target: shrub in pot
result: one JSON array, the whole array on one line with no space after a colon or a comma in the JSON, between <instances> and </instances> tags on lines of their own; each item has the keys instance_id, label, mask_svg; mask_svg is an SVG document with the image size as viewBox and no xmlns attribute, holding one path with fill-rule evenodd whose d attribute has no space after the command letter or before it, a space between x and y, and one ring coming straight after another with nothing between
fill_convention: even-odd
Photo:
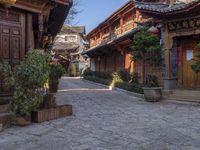
<instances>
[{"instance_id":1,"label":"shrub in pot","mask_svg":"<svg viewBox=\"0 0 200 150\"><path fill-rule=\"evenodd\" d=\"M157 101L161 99L162 95L162 88L160 87L158 87L157 77L153 76L150 75L146 76L146 64L150 65L148 66L160 67L162 59L161 54L161 48L159 37L148 32L147 28L142 28L139 32L134 35L132 50L133 61L134 60L135 61L139 60L142 61L142 83L145 84L145 87L143 88L144 92L145 99L148 101Z\"/></svg>"},{"instance_id":2,"label":"shrub in pot","mask_svg":"<svg viewBox=\"0 0 200 150\"><path fill-rule=\"evenodd\" d=\"M69 76L73 77L77 76L77 72L76 65L72 63L69 65L68 72Z\"/></svg>"},{"instance_id":3,"label":"shrub in pot","mask_svg":"<svg viewBox=\"0 0 200 150\"><path fill-rule=\"evenodd\" d=\"M156 102L161 100L162 98L162 87L159 87L159 85L157 77L152 75L148 75L146 79L145 86L144 88L143 86L144 96L146 101L151 102Z\"/></svg>"},{"instance_id":4,"label":"shrub in pot","mask_svg":"<svg viewBox=\"0 0 200 150\"><path fill-rule=\"evenodd\" d=\"M49 84L49 88L50 92L55 93L57 92L58 88L59 80L62 76L63 75L66 73L65 69L63 68L61 64L56 64L52 63L54 64L50 64L50 75Z\"/></svg>"},{"instance_id":5,"label":"shrub in pot","mask_svg":"<svg viewBox=\"0 0 200 150\"><path fill-rule=\"evenodd\" d=\"M12 102L11 101L12 110L16 113L17 117L16 123L18 123L18 125L27 125L30 123L30 119L31 113L32 112L38 109L43 100L43 96L47 93L44 92L46 91L44 88L45 82L46 84L49 79L49 68L50 58L51 58L49 54L42 54L35 51L33 51L28 53L26 57L22 60L18 66L16 67L14 76L15 80L15 85L14 96Z\"/></svg>"}]
</instances>

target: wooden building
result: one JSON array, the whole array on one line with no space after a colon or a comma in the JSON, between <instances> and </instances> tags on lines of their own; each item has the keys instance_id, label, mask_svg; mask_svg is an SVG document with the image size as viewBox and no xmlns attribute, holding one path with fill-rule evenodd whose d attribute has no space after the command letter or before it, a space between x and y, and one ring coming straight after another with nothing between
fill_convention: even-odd
<instances>
[{"instance_id":1,"label":"wooden building","mask_svg":"<svg viewBox=\"0 0 200 150\"><path fill-rule=\"evenodd\" d=\"M79 72L89 66L89 61L87 60L81 55L82 53L86 48L87 44L86 40L85 26L73 26L65 25L58 34L54 40L53 49L52 49L56 57L62 56L62 58L64 58L70 62L68 63L72 63L76 65L77 69ZM64 66L67 68L68 68L68 66Z\"/></svg>"},{"instance_id":2,"label":"wooden building","mask_svg":"<svg viewBox=\"0 0 200 150\"><path fill-rule=\"evenodd\" d=\"M48 42L50 45L53 39L60 30L63 24L68 13L68 11L71 5L71 2L67 0L18 0L12 4L0 4L0 36L1 42L0 40L1 45L0 50L0 59L3 61L9 61L12 66L16 65L29 49L45 49Z\"/></svg>"},{"instance_id":3,"label":"wooden building","mask_svg":"<svg viewBox=\"0 0 200 150\"><path fill-rule=\"evenodd\" d=\"M120 8L101 23L87 35L88 40L90 44L90 48L82 54L89 56L91 59L91 70L99 72L108 72L110 73L122 70L126 70L131 73L135 72L140 74L142 78L142 62L135 62L132 60L132 56L130 52L130 47L132 46L134 34L139 31L138 27L148 21L149 19L143 15L143 16L136 10L135 6L134 1L130 0L125 5ZM156 75L161 78L161 72L159 68L155 68L147 66L146 73L152 73Z\"/></svg>"},{"instance_id":4,"label":"wooden building","mask_svg":"<svg viewBox=\"0 0 200 150\"><path fill-rule=\"evenodd\" d=\"M0 61L7 62L13 67L18 64L20 60L24 57L27 51L31 49L39 49L39 50L43 49L50 50L53 40L56 35L60 30L68 14L68 12L72 4L72 0L4 0L0 2ZM1 88L1 82L0 85Z\"/></svg>"},{"instance_id":5,"label":"wooden building","mask_svg":"<svg viewBox=\"0 0 200 150\"><path fill-rule=\"evenodd\" d=\"M194 64L194 60L198 52L197 45L200 41L200 0L190 0L188 1L182 0L180 1L170 1L170 3L154 3L136 2L136 6L137 10L138 10L144 14L154 18L154 22L159 29L160 27L161 33L161 41L163 44L163 56L162 74L166 89L182 88L187 89L200 89L200 74L192 70L191 65Z\"/></svg>"}]
</instances>

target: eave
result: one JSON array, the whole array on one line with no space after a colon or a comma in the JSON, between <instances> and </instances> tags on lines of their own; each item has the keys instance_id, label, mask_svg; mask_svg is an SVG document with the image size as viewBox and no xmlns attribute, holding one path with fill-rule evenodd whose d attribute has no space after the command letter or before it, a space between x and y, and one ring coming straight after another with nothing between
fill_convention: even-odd
<instances>
[{"instance_id":1,"label":"eave","mask_svg":"<svg viewBox=\"0 0 200 150\"><path fill-rule=\"evenodd\" d=\"M133 37L135 33L136 33L141 29L138 27L136 28L135 28L121 36L114 39L110 40L105 43L103 43L97 46L86 51L82 53L82 55L86 55L90 57L94 57L96 55L100 55L105 54L110 52L112 52L107 50L107 49L112 47L114 45L123 41L125 41L129 39L132 40L131 38Z\"/></svg>"},{"instance_id":2,"label":"eave","mask_svg":"<svg viewBox=\"0 0 200 150\"><path fill-rule=\"evenodd\" d=\"M159 16L164 17L176 15L187 13L188 13L193 10L199 7L200 5L200 0L196 0L189 3L176 3L171 5L162 3L158 3L142 2L135 1L135 8L139 10L141 12L147 14L151 16Z\"/></svg>"}]
</instances>

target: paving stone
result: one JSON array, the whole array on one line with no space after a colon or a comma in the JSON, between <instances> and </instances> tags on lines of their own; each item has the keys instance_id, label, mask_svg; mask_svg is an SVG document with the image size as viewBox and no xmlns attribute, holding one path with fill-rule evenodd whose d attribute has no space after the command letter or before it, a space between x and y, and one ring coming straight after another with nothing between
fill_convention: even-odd
<instances>
[{"instance_id":1,"label":"paving stone","mask_svg":"<svg viewBox=\"0 0 200 150\"><path fill-rule=\"evenodd\" d=\"M0 133L0 150L50 150L195 150L200 149L200 105L185 104L168 102L148 103L143 100L119 91L111 91L99 85L94 84L75 78L68 78L66 77L61 79L60 90L56 95L58 105L69 104L73 105L73 116L38 124L33 124L26 127L14 127L7 129Z\"/></svg>"}]
</instances>

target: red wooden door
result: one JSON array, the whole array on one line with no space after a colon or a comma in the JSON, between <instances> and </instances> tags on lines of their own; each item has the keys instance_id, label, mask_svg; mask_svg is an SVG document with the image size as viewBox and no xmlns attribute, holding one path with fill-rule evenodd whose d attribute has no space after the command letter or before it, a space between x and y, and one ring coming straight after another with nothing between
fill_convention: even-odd
<instances>
[{"instance_id":1,"label":"red wooden door","mask_svg":"<svg viewBox=\"0 0 200 150\"><path fill-rule=\"evenodd\" d=\"M195 56L197 55L198 51L196 47L197 45L197 39L193 38L187 38L182 41L182 70L183 82L182 80L183 87L190 88L196 88L200 86L200 74L197 74L193 71L191 66L195 63Z\"/></svg>"}]
</instances>

